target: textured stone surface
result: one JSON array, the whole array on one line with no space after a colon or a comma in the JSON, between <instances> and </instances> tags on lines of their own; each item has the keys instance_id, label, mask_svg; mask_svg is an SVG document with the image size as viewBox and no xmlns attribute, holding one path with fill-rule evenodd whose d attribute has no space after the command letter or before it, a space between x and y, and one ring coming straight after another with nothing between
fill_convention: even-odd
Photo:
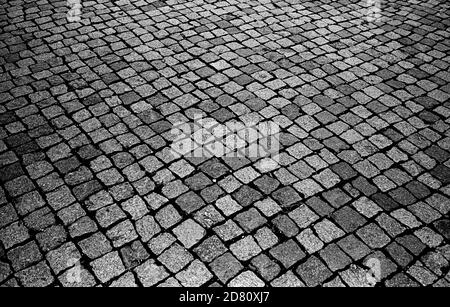
<instances>
[{"instance_id":1,"label":"textured stone surface","mask_svg":"<svg viewBox=\"0 0 450 307\"><path fill-rule=\"evenodd\" d=\"M69 22L67 0L36 2L0 0L0 261L0 286L256 286L373 286L368 274L373 265L380 264L379 286L445 286L449 285L450 140L449 7L446 1L383 1L379 20L368 20L366 1L284 0L197 1L171 0L82 1L81 21ZM209 125L266 121L279 124L279 156L275 159L248 156L241 139L226 141L228 149L238 147L246 157L211 156L193 157L172 153L175 125L201 115ZM199 142L209 142L205 133Z\"/></svg>"}]
</instances>

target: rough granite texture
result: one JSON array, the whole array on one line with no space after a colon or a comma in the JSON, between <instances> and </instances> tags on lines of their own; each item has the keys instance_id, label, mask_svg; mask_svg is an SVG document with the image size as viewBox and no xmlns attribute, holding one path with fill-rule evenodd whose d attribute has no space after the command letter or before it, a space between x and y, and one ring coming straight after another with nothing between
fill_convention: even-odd
<instances>
[{"instance_id":1,"label":"rough granite texture","mask_svg":"<svg viewBox=\"0 0 450 307\"><path fill-rule=\"evenodd\" d=\"M448 286L450 253L450 17L448 0L382 1L380 21L366 21L364 0L193 0L82 1L81 22L67 22L66 15L69 8L65 0L0 0L0 285L7 286L306 286L373 286L368 268L378 263L381 271L373 277L379 286ZM273 121L281 126L279 164L272 170L263 169L258 159L177 157L169 154L173 138L170 131L178 119L192 119L198 112L223 124L233 119L256 118Z\"/></svg>"}]
</instances>

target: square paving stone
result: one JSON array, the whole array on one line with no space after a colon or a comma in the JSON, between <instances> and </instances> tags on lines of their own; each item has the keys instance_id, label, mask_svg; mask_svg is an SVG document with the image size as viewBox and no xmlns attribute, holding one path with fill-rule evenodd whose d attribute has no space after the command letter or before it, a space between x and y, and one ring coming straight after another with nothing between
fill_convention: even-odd
<instances>
[{"instance_id":1,"label":"square paving stone","mask_svg":"<svg viewBox=\"0 0 450 307\"><path fill-rule=\"evenodd\" d=\"M448 240L450 240L450 220L446 219L445 219L435 222L434 225L435 227L440 234Z\"/></svg>"},{"instance_id":2,"label":"square paving stone","mask_svg":"<svg viewBox=\"0 0 450 307\"><path fill-rule=\"evenodd\" d=\"M351 287L371 287L373 286L369 281L367 277L368 272L367 269L354 264L352 264L349 268L339 273L340 276L345 283Z\"/></svg>"},{"instance_id":3,"label":"square paving stone","mask_svg":"<svg viewBox=\"0 0 450 307\"><path fill-rule=\"evenodd\" d=\"M27 216L25 217L23 221L25 225L29 230L34 231L38 231L36 232L42 231L46 228L56 223L55 216L52 212L48 207L44 207L42 208L37 210L31 213Z\"/></svg>"},{"instance_id":4,"label":"square paving stone","mask_svg":"<svg viewBox=\"0 0 450 307\"><path fill-rule=\"evenodd\" d=\"M379 248L383 247L389 243L390 239L384 232L380 227L373 223L364 227L357 231L357 234L361 239L363 241L372 248Z\"/></svg>"},{"instance_id":5,"label":"square paving stone","mask_svg":"<svg viewBox=\"0 0 450 307\"><path fill-rule=\"evenodd\" d=\"M52 206L53 209L58 210L67 206L74 202L76 200L68 187L65 186L60 188L53 192L47 194L47 199L48 203Z\"/></svg>"},{"instance_id":6,"label":"square paving stone","mask_svg":"<svg viewBox=\"0 0 450 307\"><path fill-rule=\"evenodd\" d=\"M296 270L297 274L300 276L301 280L305 282L307 286L312 287L320 285L327 279L332 276L332 273L321 260L314 256L311 256L308 260L300 265Z\"/></svg>"},{"instance_id":7,"label":"square paving stone","mask_svg":"<svg viewBox=\"0 0 450 307\"><path fill-rule=\"evenodd\" d=\"M138 233L141 238L142 242L147 242L161 231L161 229L159 225L152 216L148 215L147 215L139 219L135 224L137 233Z\"/></svg>"},{"instance_id":8,"label":"square paving stone","mask_svg":"<svg viewBox=\"0 0 450 307\"><path fill-rule=\"evenodd\" d=\"M265 175L264 176L255 180L255 184L259 189L262 192L267 195L271 194L273 192L277 189L280 184L279 181L269 176Z\"/></svg>"},{"instance_id":9,"label":"square paving stone","mask_svg":"<svg viewBox=\"0 0 450 307\"><path fill-rule=\"evenodd\" d=\"M219 223L225 220L225 219L221 213L212 205L208 205L194 214L194 219L204 227L206 228L210 228Z\"/></svg>"},{"instance_id":10,"label":"square paving stone","mask_svg":"<svg viewBox=\"0 0 450 307\"><path fill-rule=\"evenodd\" d=\"M144 197L148 205L151 209L156 210L158 209L164 204L168 201L168 199L161 195L157 193L152 193Z\"/></svg>"},{"instance_id":11,"label":"square paving stone","mask_svg":"<svg viewBox=\"0 0 450 307\"><path fill-rule=\"evenodd\" d=\"M338 241L338 245L351 257L355 260L359 260L363 258L370 253L371 249L365 244L360 240L357 238L352 234L351 234L346 237Z\"/></svg>"},{"instance_id":12,"label":"square paving stone","mask_svg":"<svg viewBox=\"0 0 450 307\"><path fill-rule=\"evenodd\" d=\"M27 228L20 222L16 222L2 229L0 229L0 240L7 249L8 249L19 243L23 242L29 238L29 233Z\"/></svg>"},{"instance_id":13,"label":"square paving stone","mask_svg":"<svg viewBox=\"0 0 450 307\"><path fill-rule=\"evenodd\" d=\"M332 217L340 227L341 227L347 232L352 232L354 231L366 223L366 219L356 211L349 207L344 207L339 210L333 213Z\"/></svg>"},{"instance_id":14,"label":"square paving stone","mask_svg":"<svg viewBox=\"0 0 450 307\"><path fill-rule=\"evenodd\" d=\"M314 233L311 229L307 229L303 231L296 237L296 238L299 243L304 247L309 254L315 253L323 248L324 244Z\"/></svg>"},{"instance_id":15,"label":"square paving stone","mask_svg":"<svg viewBox=\"0 0 450 307\"><path fill-rule=\"evenodd\" d=\"M431 194L431 191L423 184L417 181L414 181L407 184L406 187L410 193L411 193L418 199L423 199L427 197Z\"/></svg>"},{"instance_id":16,"label":"square paving stone","mask_svg":"<svg viewBox=\"0 0 450 307\"><path fill-rule=\"evenodd\" d=\"M48 286L53 283L54 279L48 266L43 261L22 271L16 274L23 286L28 287L44 287Z\"/></svg>"},{"instance_id":17,"label":"square paving stone","mask_svg":"<svg viewBox=\"0 0 450 307\"><path fill-rule=\"evenodd\" d=\"M169 233L161 233L161 234L152 239L151 240L148 245L150 249L154 254L159 255L167 248L173 244L176 240L174 236Z\"/></svg>"},{"instance_id":18,"label":"square paving stone","mask_svg":"<svg viewBox=\"0 0 450 307\"><path fill-rule=\"evenodd\" d=\"M71 225L70 224L69 230L70 236L74 238L78 237L83 236L90 233L96 232L98 228L96 224L93 220L86 216L81 218Z\"/></svg>"},{"instance_id":19,"label":"square paving stone","mask_svg":"<svg viewBox=\"0 0 450 307\"><path fill-rule=\"evenodd\" d=\"M110 243L104 234L98 232L81 241L78 244L85 255L90 258L93 259L97 258L111 251L112 247Z\"/></svg>"},{"instance_id":20,"label":"square paving stone","mask_svg":"<svg viewBox=\"0 0 450 307\"><path fill-rule=\"evenodd\" d=\"M183 286L188 287L200 287L213 277L213 276L207 267L202 262L198 260L194 260L186 269L180 272L175 277L180 281Z\"/></svg>"},{"instance_id":21,"label":"square paving stone","mask_svg":"<svg viewBox=\"0 0 450 307\"><path fill-rule=\"evenodd\" d=\"M133 219L135 220L139 219L149 212L147 208L146 204L143 199L138 196L136 196L121 204L121 207L132 216Z\"/></svg>"},{"instance_id":22,"label":"square paving stone","mask_svg":"<svg viewBox=\"0 0 450 307\"><path fill-rule=\"evenodd\" d=\"M427 203L434 208L443 214L450 212L450 203L448 198L444 196L439 194L435 194L426 200L426 204Z\"/></svg>"},{"instance_id":23,"label":"square paving stone","mask_svg":"<svg viewBox=\"0 0 450 307\"><path fill-rule=\"evenodd\" d=\"M119 256L118 252L111 252L100 258L91 262L91 266L94 272L98 279L102 282L107 282L113 278L118 276L124 272L125 268Z\"/></svg>"},{"instance_id":24,"label":"square paving stone","mask_svg":"<svg viewBox=\"0 0 450 307\"><path fill-rule=\"evenodd\" d=\"M21 167L20 163L14 163L1 168L0 174L0 181L5 182L7 182L21 176L25 174L22 167Z\"/></svg>"},{"instance_id":25,"label":"square paving stone","mask_svg":"<svg viewBox=\"0 0 450 307\"><path fill-rule=\"evenodd\" d=\"M197 243L204 237L206 233L205 229L193 220L192 219L188 219L173 229L173 232L178 239L186 248L190 248Z\"/></svg>"},{"instance_id":26,"label":"square paving stone","mask_svg":"<svg viewBox=\"0 0 450 307\"><path fill-rule=\"evenodd\" d=\"M213 159L208 161L200 166L200 170L212 178L218 178L226 174L229 170L225 165L221 163L216 159Z\"/></svg>"},{"instance_id":27,"label":"square paving stone","mask_svg":"<svg viewBox=\"0 0 450 307\"><path fill-rule=\"evenodd\" d=\"M229 216L237 212L242 209L242 206L237 202L229 195L226 196L216 201L216 205L218 209L222 211L225 216Z\"/></svg>"},{"instance_id":28,"label":"square paving stone","mask_svg":"<svg viewBox=\"0 0 450 307\"><path fill-rule=\"evenodd\" d=\"M303 287L306 285L300 281L292 272L293 271L288 271L288 272L279 277L272 281L271 285L274 287Z\"/></svg>"},{"instance_id":29,"label":"square paving stone","mask_svg":"<svg viewBox=\"0 0 450 307\"><path fill-rule=\"evenodd\" d=\"M281 211L282 209L275 201L270 198L266 198L266 199L259 201L255 203L255 207L257 207L266 217L270 217Z\"/></svg>"},{"instance_id":30,"label":"square paving stone","mask_svg":"<svg viewBox=\"0 0 450 307\"><path fill-rule=\"evenodd\" d=\"M302 229L306 228L320 218L319 217L319 216L314 213L309 207L305 205L302 205L297 208L289 213L289 217Z\"/></svg>"},{"instance_id":31,"label":"square paving stone","mask_svg":"<svg viewBox=\"0 0 450 307\"><path fill-rule=\"evenodd\" d=\"M33 191L33 192L28 193L16 199L14 203L17 210L20 215L25 215L45 205L45 203L42 197L37 191Z\"/></svg>"},{"instance_id":32,"label":"square paving stone","mask_svg":"<svg viewBox=\"0 0 450 307\"><path fill-rule=\"evenodd\" d=\"M339 208L343 206L348 203L351 199L348 195L345 194L342 190L338 189L333 189L335 190L328 191L324 193L323 192L323 197L327 200L329 204L336 208Z\"/></svg>"},{"instance_id":33,"label":"square paving stone","mask_svg":"<svg viewBox=\"0 0 450 307\"><path fill-rule=\"evenodd\" d=\"M12 204L7 204L0 207L0 228L2 228L7 225L17 220L19 218L18 217L17 213Z\"/></svg>"},{"instance_id":34,"label":"square paving stone","mask_svg":"<svg viewBox=\"0 0 450 307\"><path fill-rule=\"evenodd\" d=\"M166 229L169 228L180 221L181 217L179 213L175 208L175 207L171 205L167 205L156 213L155 218L157 221L161 226L161 227Z\"/></svg>"},{"instance_id":35,"label":"square paving stone","mask_svg":"<svg viewBox=\"0 0 450 307\"><path fill-rule=\"evenodd\" d=\"M58 212L58 217L63 221L64 225L68 225L74 222L78 219L86 215L86 213L83 209L80 204L74 204L70 206L62 209Z\"/></svg>"},{"instance_id":36,"label":"square paving stone","mask_svg":"<svg viewBox=\"0 0 450 307\"><path fill-rule=\"evenodd\" d=\"M450 168L447 167L443 165L439 165L431 171L431 174L435 177L441 182L445 185L449 183L450 183Z\"/></svg>"},{"instance_id":37,"label":"square paving stone","mask_svg":"<svg viewBox=\"0 0 450 307\"><path fill-rule=\"evenodd\" d=\"M184 181L187 186L191 189L195 191L204 189L205 188L213 183L204 173L200 172L188 178Z\"/></svg>"},{"instance_id":38,"label":"square paving stone","mask_svg":"<svg viewBox=\"0 0 450 307\"><path fill-rule=\"evenodd\" d=\"M278 245L270 250L270 254L275 258L281 262L285 268L289 268L296 263L305 257L306 255L300 248L297 243L293 240L288 241Z\"/></svg>"},{"instance_id":39,"label":"square paving stone","mask_svg":"<svg viewBox=\"0 0 450 307\"><path fill-rule=\"evenodd\" d=\"M126 220L126 221L120 223L108 230L106 234L109 239L111 240L114 247L119 247L136 239L137 239L138 236L133 225L130 221Z\"/></svg>"},{"instance_id":40,"label":"square paving stone","mask_svg":"<svg viewBox=\"0 0 450 307\"><path fill-rule=\"evenodd\" d=\"M395 242L392 242L392 243L388 245L386 249L389 254L394 260L396 263L403 267L405 267L409 265L414 259L412 255L404 248L400 245Z\"/></svg>"},{"instance_id":41,"label":"square paving stone","mask_svg":"<svg viewBox=\"0 0 450 307\"><path fill-rule=\"evenodd\" d=\"M263 254L262 254L252 259L251 264L263 278L264 279L268 281L272 280L272 279L278 275L281 270L279 265L277 264L267 256Z\"/></svg>"},{"instance_id":42,"label":"square paving stone","mask_svg":"<svg viewBox=\"0 0 450 307\"><path fill-rule=\"evenodd\" d=\"M291 187L285 187L283 188L278 190L272 194L272 196L276 202L277 201L283 207L289 207L294 205L300 201L302 200L302 199L298 193Z\"/></svg>"},{"instance_id":43,"label":"square paving stone","mask_svg":"<svg viewBox=\"0 0 450 307\"><path fill-rule=\"evenodd\" d=\"M193 257L189 251L179 245L179 244L175 243L168 249L157 258L170 272L175 273L179 271L183 268L189 263L193 260Z\"/></svg>"},{"instance_id":44,"label":"square paving stone","mask_svg":"<svg viewBox=\"0 0 450 307\"><path fill-rule=\"evenodd\" d=\"M446 259L441 253L437 252L430 252L426 254L421 259L425 266L438 276L445 274L445 269L449 264L449 263Z\"/></svg>"},{"instance_id":45,"label":"square paving stone","mask_svg":"<svg viewBox=\"0 0 450 307\"><path fill-rule=\"evenodd\" d=\"M408 207L408 210L414 214L416 216L422 221L428 224L436 220L441 216L440 213L427 204L423 202L419 202L415 204Z\"/></svg>"},{"instance_id":46,"label":"square paving stone","mask_svg":"<svg viewBox=\"0 0 450 307\"><path fill-rule=\"evenodd\" d=\"M134 241L132 243L121 248L120 253L121 257L122 257L125 268L128 269L135 267L139 265L145 261L150 256L140 241Z\"/></svg>"},{"instance_id":47,"label":"square paving stone","mask_svg":"<svg viewBox=\"0 0 450 307\"><path fill-rule=\"evenodd\" d=\"M377 193L371 197L376 204L382 208L387 211L391 211L399 207L400 205L390 197L386 194Z\"/></svg>"},{"instance_id":48,"label":"square paving stone","mask_svg":"<svg viewBox=\"0 0 450 307\"><path fill-rule=\"evenodd\" d=\"M180 180L176 180L165 184L162 189L162 194L166 197L170 199L174 199L178 197L189 190L188 187L183 184Z\"/></svg>"},{"instance_id":49,"label":"square paving stone","mask_svg":"<svg viewBox=\"0 0 450 307\"><path fill-rule=\"evenodd\" d=\"M312 197L306 201L306 204L315 212L319 215L322 216L326 216L330 214L330 213L334 211L334 208L333 208L326 203L324 201L317 197Z\"/></svg>"},{"instance_id":50,"label":"square paving stone","mask_svg":"<svg viewBox=\"0 0 450 307\"><path fill-rule=\"evenodd\" d=\"M331 169L337 174L344 180L348 180L353 178L357 176L357 172L347 163L345 162L341 162L332 166L331 165Z\"/></svg>"},{"instance_id":51,"label":"square paving stone","mask_svg":"<svg viewBox=\"0 0 450 307\"><path fill-rule=\"evenodd\" d=\"M50 264L50 266L55 273L58 274L62 271L70 267L79 261L81 255L76 247L73 243L69 242L56 249L49 252L46 256L47 259Z\"/></svg>"},{"instance_id":52,"label":"square paving stone","mask_svg":"<svg viewBox=\"0 0 450 307\"><path fill-rule=\"evenodd\" d=\"M263 287L266 285L265 284L256 274L251 271L245 271L239 275L229 282L228 287L236 288L249 287Z\"/></svg>"},{"instance_id":53,"label":"square paving stone","mask_svg":"<svg viewBox=\"0 0 450 307\"><path fill-rule=\"evenodd\" d=\"M203 189L200 193L202 198L208 203L212 203L218 199L218 198L224 194L224 192L218 185L214 185Z\"/></svg>"},{"instance_id":54,"label":"square paving stone","mask_svg":"<svg viewBox=\"0 0 450 307\"><path fill-rule=\"evenodd\" d=\"M237 201L240 206L246 207L253 204L257 201L262 198L262 194L254 189L250 187L245 185L233 194L233 198Z\"/></svg>"},{"instance_id":55,"label":"square paving stone","mask_svg":"<svg viewBox=\"0 0 450 307\"><path fill-rule=\"evenodd\" d=\"M254 236L258 243L260 247L264 250L270 248L276 244L278 243L279 239L273 232L272 230L267 227L263 227L258 230Z\"/></svg>"},{"instance_id":56,"label":"square paving stone","mask_svg":"<svg viewBox=\"0 0 450 307\"><path fill-rule=\"evenodd\" d=\"M96 212L96 216L95 214L96 219L101 227L106 228L117 222L121 220L123 220L127 217L125 213L118 205L114 204L113 205L106 207L102 208Z\"/></svg>"},{"instance_id":57,"label":"square paving stone","mask_svg":"<svg viewBox=\"0 0 450 307\"><path fill-rule=\"evenodd\" d=\"M247 184L248 184L253 181L260 176L260 174L250 167L246 167L236 172L234 172L234 176L239 179L242 183Z\"/></svg>"},{"instance_id":58,"label":"square paving stone","mask_svg":"<svg viewBox=\"0 0 450 307\"><path fill-rule=\"evenodd\" d=\"M230 220L227 221L227 222L214 228L214 230L219 237L223 240L225 241L229 241L243 234L244 232L234 221Z\"/></svg>"},{"instance_id":59,"label":"square paving stone","mask_svg":"<svg viewBox=\"0 0 450 307\"><path fill-rule=\"evenodd\" d=\"M206 205L202 198L193 192L189 192L177 198L176 202L183 211L189 214L205 206Z\"/></svg>"},{"instance_id":60,"label":"square paving stone","mask_svg":"<svg viewBox=\"0 0 450 307\"><path fill-rule=\"evenodd\" d=\"M384 214L382 214L376 218L376 220L381 227L382 228L387 232L389 236L393 237L397 236L405 231L405 228L398 222L393 218L383 213Z\"/></svg>"},{"instance_id":61,"label":"square paving stone","mask_svg":"<svg viewBox=\"0 0 450 307\"><path fill-rule=\"evenodd\" d=\"M236 242L230 245L230 249L231 251L239 260L244 261L251 259L262 251L261 249L252 236L247 236Z\"/></svg>"},{"instance_id":62,"label":"square paving stone","mask_svg":"<svg viewBox=\"0 0 450 307\"><path fill-rule=\"evenodd\" d=\"M51 250L55 248L66 241L67 239L67 234L65 230L62 226L58 225L59 226L52 226L48 228L43 232L40 233L36 235L36 238L40 246L44 252Z\"/></svg>"},{"instance_id":63,"label":"square paving stone","mask_svg":"<svg viewBox=\"0 0 450 307\"><path fill-rule=\"evenodd\" d=\"M18 271L23 269L37 262L42 259L42 255L37 245L34 241L32 241L8 251L7 256L11 263L14 270Z\"/></svg>"},{"instance_id":64,"label":"square paving stone","mask_svg":"<svg viewBox=\"0 0 450 307\"><path fill-rule=\"evenodd\" d=\"M404 287L419 287L419 284L403 273L398 273L388 280L385 283L387 287L393 287L397 288Z\"/></svg>"},{"instance_id":65,"label":"square paving stone","mask_svg":"<svg viewBox=\"0 0 450 307\"><path fill-rule=\"evenodd\" d=\"M325 262L329 268L333 271L344 269L344 268L352 263L352 260L335 244L330 244L320 251L320 256Z\"/></svg>"},{"instance_id":66,"label":"square paving stone","mask_svg":"<svg viewBox=\"0 0 450 307\"><path fill-rule=\"evenodd\" d=\"M16 197L31 191L35 189L35 185L33 183L29 178L25 176L22 176L7 182L4 186L4 187L12 197Z\"/></svg>"},{"instance_id":67,"label":"square paving stone","mask_svg":"<svg viewBox=\"0 0 450 307\"><path fill-rule=\"evenodd\" d=\"M366 197L362 197L354 202L353 205L358 212L365 216L365 217L370 218L378 214L382 210L377 204Z\"/></svg>"},{"instance_id":68,"label":"square paving stone","mask_svg":"<svg viewBox=\"0 0 450 307\"><path fill-rule=\"evenodd\" d=\"M138 287L136 283L135 277L134 277L132 273L126 273L111 283L110 287L127 288L133 288Z\"/></svg>"},{"instance_id":69,"label":"square paving stone","mask_svg":"<svg viewBox=\"0 0 450 307\"><path fill-rule=\"evenodd\" d=\"M397 242L404 247L415 256L418 256L426 247L416 236L412 235L404 235L404 236L396 238L396 242Z\"/></svg>"},{"instance_id":70,"label":"square paving stone","mask_svg":"<svg viewBox=\"0 0 450 307\"><path fill-rule=\"evenodd\" d=\"M253 230L258 228L267 222L267 220L254 208L250 208L250 209L237 215L234 219L246 232L252 232Z\"/></svg>"},{"instance_id":71,"label":"square paving stone","mask_svg":"<svg viewBox=\"0 0 450 307\"><path fill-rule=\"evenodd\" d=\"M332 241L345 235L345 232L343 231L330 221L326 219L325 219L315 225L314 228L319 236L320 239L327 243L331 242Z\"/></svg>"},{"instance_id":72,"label":"square paving stone","mask_svg":"<svg viewBox=\"0 0 450 307\"><path fill-rule=\"evenodd\" d=\"M298 234L299 233L299 229L292 219L290 218L286 215L278 215L277 217L272 220L272 224L276 227L276 229L287 237L292 237Z\"/></svg>"},{"instance_id":73,"label":"square paving stone","mask_svg":"<svg viewBox=\"0 0 450 307\"><path fill-rule=\"evenodd\" d=\"M213 260L227 251L227 249L225 246L217 236L213 236L207 238L193 250L199 256L202 261L209 262L213 261Z\"/></svg>"},{"instance_id":74,"label":"square paving stone","mask_svg":"<svg viewBox=\"0 0 450 307\"><path fill-rule=\"evenodd\" d=\"M73 189L73 194L77 199L78 201L82 201L86 199L90 196L101 190L102 188L101 184L96 180L93 180L79 185L74 188Z\"/></svg>"},{"instance_id":75,"label":"square paving stone","mask_svg":"<svg viewBox=\"0 0 450 307\"><path fill-rule=\"evenodd\" d=\"M244 267L231 253L228 252L223 255L215 259L211 264L211 268L213 272L218 278L221 282L225 283L232 278L238 274Z\"/></svg>"}]
</instances>

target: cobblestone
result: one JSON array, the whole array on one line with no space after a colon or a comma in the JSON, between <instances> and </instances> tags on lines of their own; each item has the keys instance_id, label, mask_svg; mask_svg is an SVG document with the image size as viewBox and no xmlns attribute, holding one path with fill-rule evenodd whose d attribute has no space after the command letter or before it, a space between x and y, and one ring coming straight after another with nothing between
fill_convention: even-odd
<instances>
[{"instance_id":1,"label":"cobblestone","mask_svg":"<svg viewBox=\"0 0 450 307\"><path fill-rule=\"evenodd\" d=\"M264 0L243 1L127 0L125 5L109 1L83 5L80 22L69 22L66 17L67 6L56 1L37 6L17 1L2 1L2 39L0 45L0 286L237 286L370 286L366 277L368 261L379 259L383 273L376 286L448 286L450 183L448 4L441 1L429 3L393 0L382 5L380 20L368 21L363 3L317 0L282 1ZM225 137L227 152L239 148L242 157L215 155L196 157L174 153L175 123L190 122L195 134L200 123L191 123L201 114L203 123L215 125L214 138L220 124L231 130L231 123L275 122L280 129L277 152L271 156L253 156L242 148L248 142L241 131L235 144L230 136ZM81 268L81 282L71 282L70 277ZM202 135L195 143L213 142Z\"/></svg>"},{"instance_id":2,"label":"cobblestone","mask_svg":"<svg viewBox=\"0 0 450 307\"><path fill-rule=\"evenodd\" d=\"M230 249L232 252L238 259L243 261L248 260L255 256L262 251L261 250L261 249L255 241L252 236L247 236L235 243L230 246Z\"/></svg>"},{"instance_id":3,"label":"cobblestone","mask_svg":"<svg viewBox=\"0 0 450 307\"><path fill-rule=\"evenodd\" d=\"M174 273L180 270L193 260L193 256L185 249L176 243L168 249L158 258L168 269L170 271Z\"/></svg>"},{"instance_id":4,"label":"cobblestone","mask_svg":"<svg viewBox=\"0 0 450 307\"><path fill-rule=\"evenodd\" d=\"M307 286L316 286L320 284L327 279L332 275L331 271L327 268L325 264L316 257L312 255L306 262L302 264L297 268L297 272L302 280L306 283Z\"/></svg>"},{"instance_id":5,"label":"cobblestone","mask_svg":"<svg viewBox=\"0 0 450 307\"><path fill-rule=\"evenodd\" d=\"M42 259L42 255L38 248L37 244L33 241L25 244L17 247L9 251L7 254L8 259L12 262L12 266L15 270L19 271L33 264Z\"/></svg>"},{"instance_id":6,"label":"cobblestone","mask_svg":"<svg viewBox=\"0 0 450 307\"><path fill-rule=\"evenodd\" d=\"M231 281L229 282L228 286L231 287L264 287L265 283L257 276L251 271L245 271L236 277Z\"/></svg>"},{"instance_id":7,"label":"cobblestone","mask_svg":"<svg viewBox=\"0 0 450 307\"><path fill-rule=\"evenodd\" d=\"M107 282L113 278L118 276L126 270L117 252L112 252L90 263L92 267L94 272L101 282Z\"/></svg>"}]
</instances>

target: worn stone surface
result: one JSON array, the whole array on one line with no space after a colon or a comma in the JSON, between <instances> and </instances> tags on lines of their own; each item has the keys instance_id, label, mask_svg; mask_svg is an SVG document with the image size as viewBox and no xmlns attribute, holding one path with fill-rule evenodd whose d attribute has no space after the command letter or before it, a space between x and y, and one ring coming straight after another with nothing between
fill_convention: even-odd
<instances>
[{"instance_id":1,"label":"worn stone surface","mask_svg":"<svg viewBox=\"0 0 450 307\"><path fill-rule=\"evenodd\" d=\"M448 286L450 253L450 109L449 4L444 1L383 1L379 18L369 19L366 1L284 0L217 1L151 0L95 1L83 4L79 21L69 21L67 0L37 2L0 0L0 271L0 286L255 286L372 286L368 268L380 263L379 286ZM252 157L244 149L243 139L225 138L227 148L242 151L243 157L205 155L196 158L173 153L175 124L196 118L201 113L206 123L256 122L269 121L280 126L277 162L264 156ZM209 135L201 134L200 139L208 150ZM72 279L80 272L80 280Z\"/></svg>"}]
</instances>

